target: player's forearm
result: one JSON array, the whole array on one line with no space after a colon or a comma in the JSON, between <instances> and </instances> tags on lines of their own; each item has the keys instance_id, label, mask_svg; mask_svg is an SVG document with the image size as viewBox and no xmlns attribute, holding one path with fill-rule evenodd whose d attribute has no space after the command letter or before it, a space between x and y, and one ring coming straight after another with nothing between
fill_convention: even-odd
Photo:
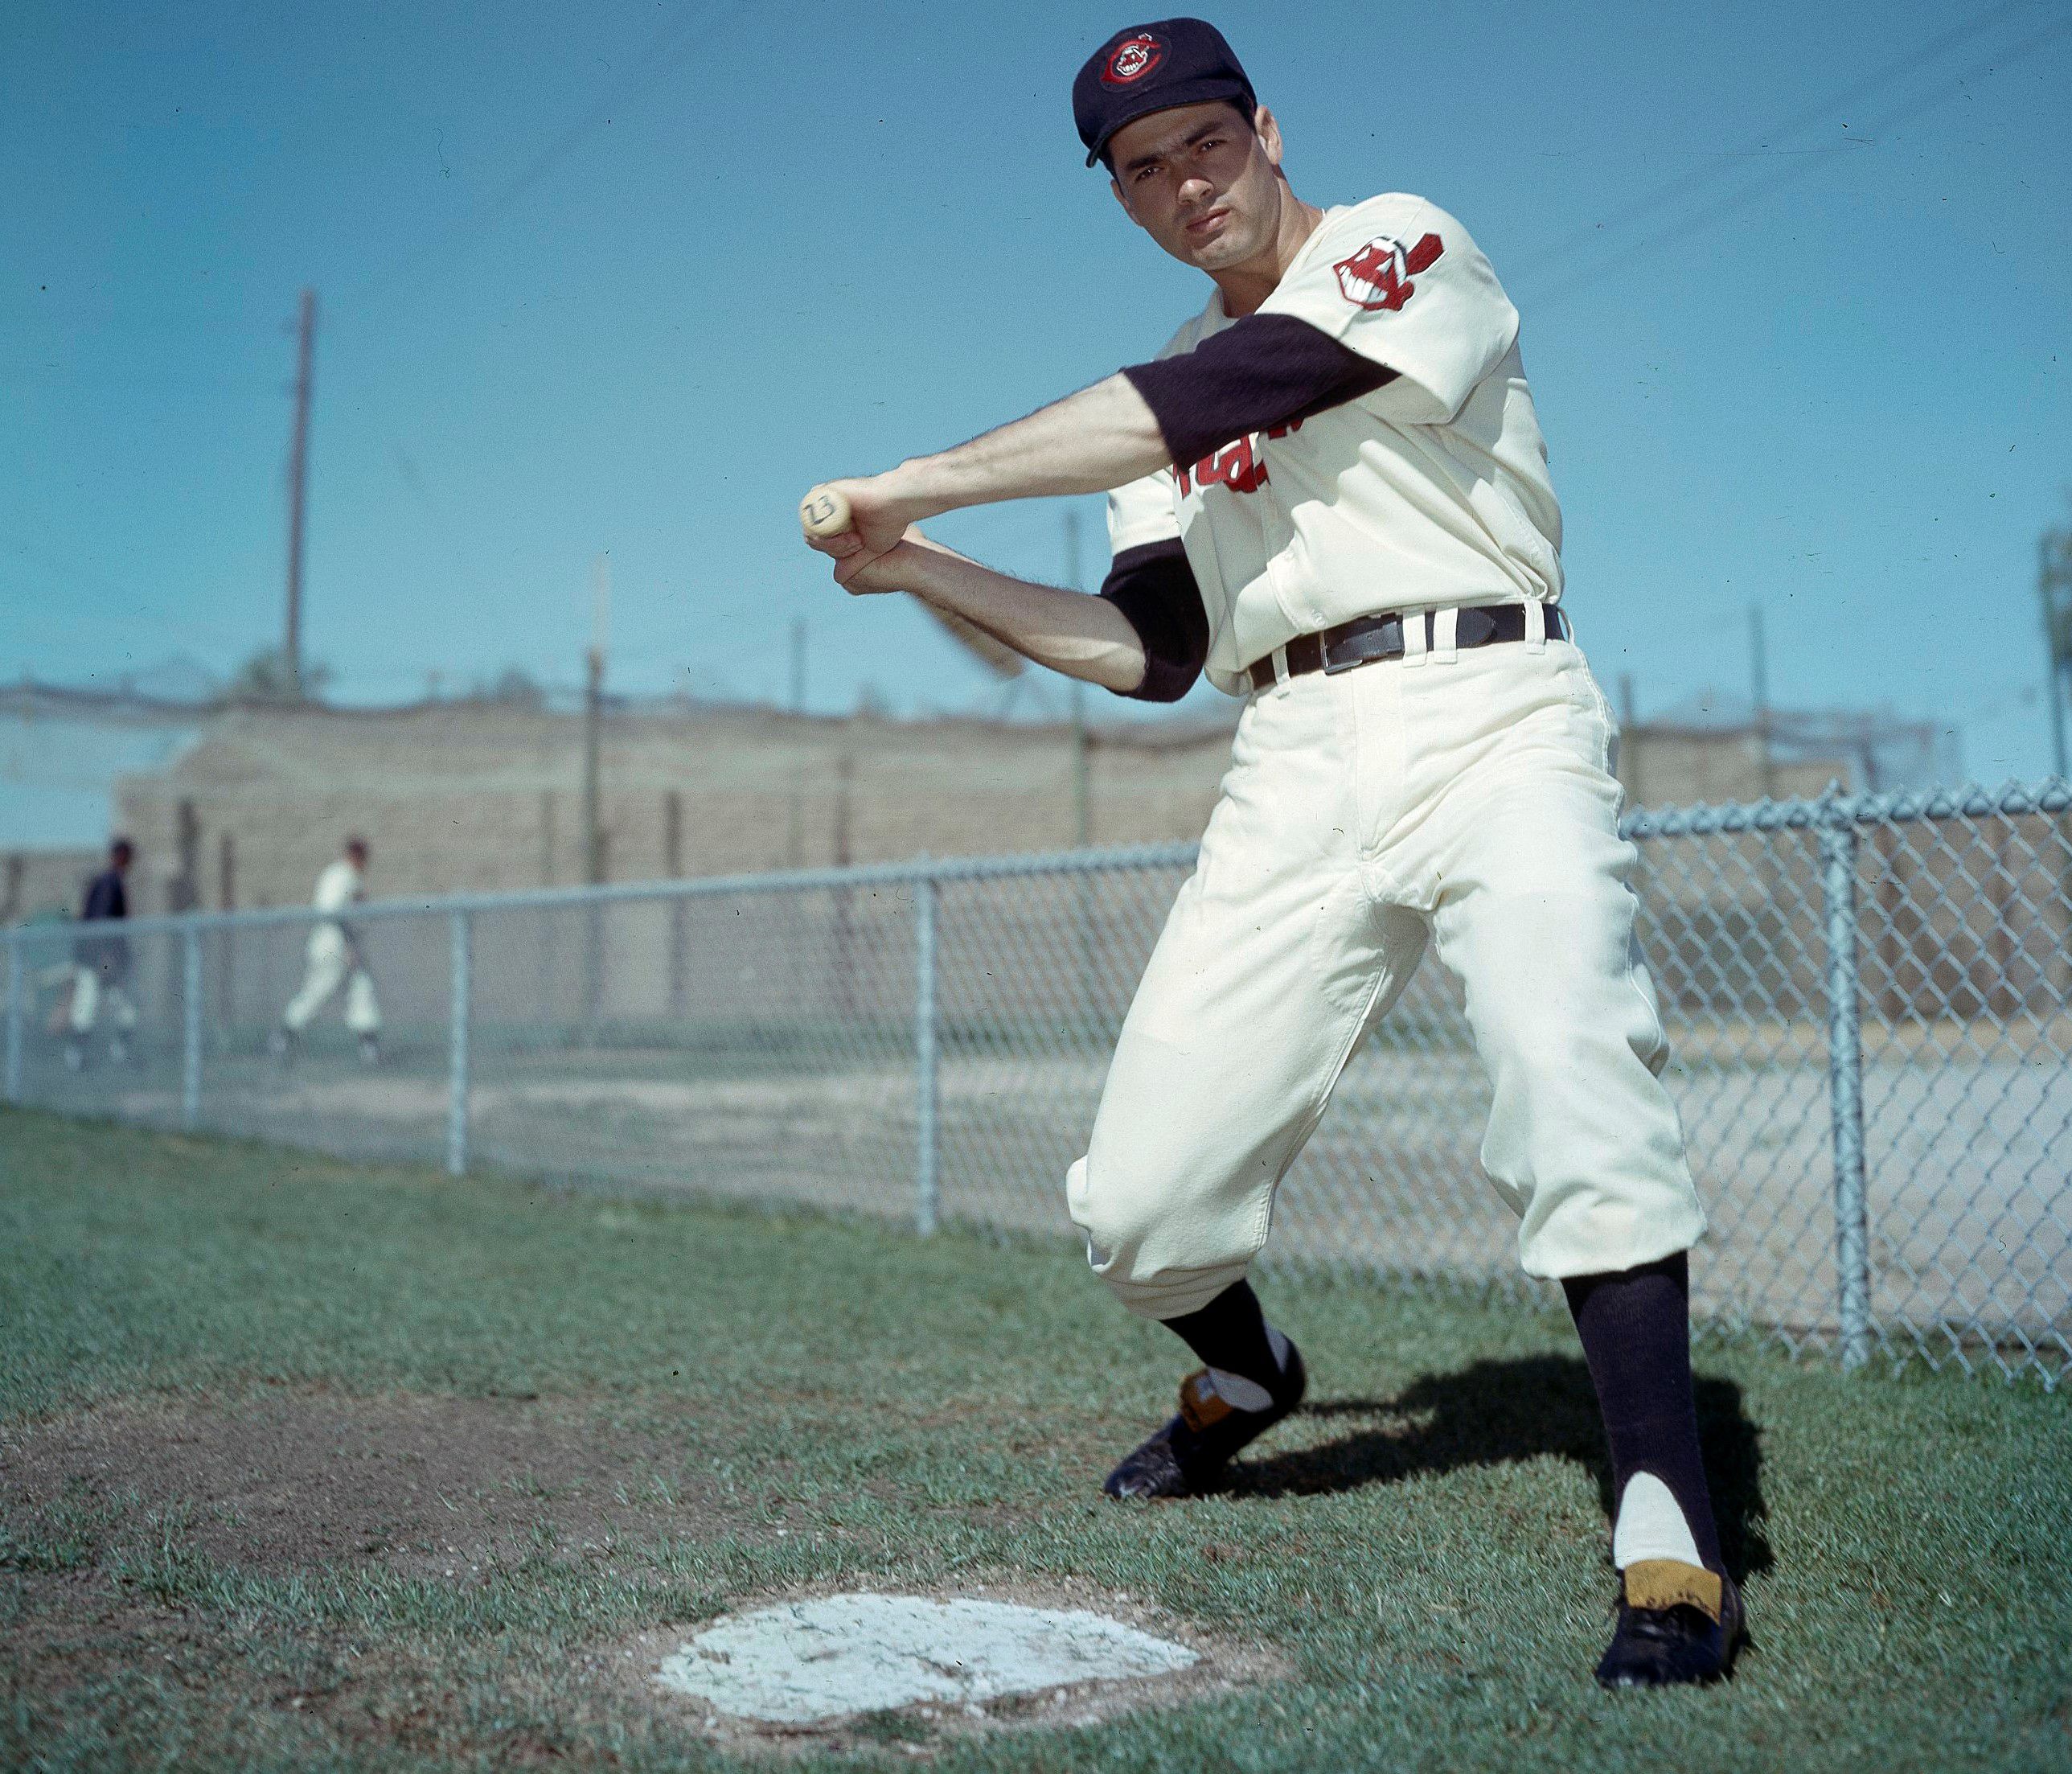
<instances>
[{"instance_id":1,"label":"player's forearm","mask_svg":"<svg viewBox=\"0 0 2072 1774\"><path fill-rule=\"evenodd\" d=\"M911 541L902 545L898 571L904 589L969 621L1041 665L1125 695L1143 684L1148 665L1143 644L1127 618L1102 598L1040 585L997 572L933 542Z\"/></svg>"},{"instance_id":2,"label":"player's forearm","mask_svg":"<svg viewBox=\"0 0 2072 1774\"><path fill-rule=\"evenodd\" d=\"M1104 492L1167 466L1168 451L1152 410L1127 379L1119 373L1030 415L941 454L910 459L882 478L900 504L911 509L915 519L1002 500Z\"/></svg>"}]
</instances>

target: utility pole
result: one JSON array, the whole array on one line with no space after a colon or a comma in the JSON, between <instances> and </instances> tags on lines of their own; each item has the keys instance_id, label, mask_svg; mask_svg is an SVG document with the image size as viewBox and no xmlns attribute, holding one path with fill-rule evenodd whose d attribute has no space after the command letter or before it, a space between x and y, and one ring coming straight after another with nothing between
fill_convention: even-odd
<instances>
[{"instance_id":1,"label":"utility pole","mask_svg":"<svg viewBox=\"0 0 2072 1774\"><path fill-rule=\"evenodd\" d=\"M1776 785L1771 743L1771 714L1763 611L1759 603L1749 606L1751 690L1753 729L1762 796L1766 799L1774 798Z\"/></svg>"},{"instance_id":2,"label":"utility pole","mask_svg":"<svg viewBox=\"0 0 2072 1774\"><path fill-rule=\"evenodd\" d=\"M2039 540L2038 595L2041 603L2047 659L2047 700L2050 718L2054 774L2061 780L2072 775L2067 766L2066 701L2072 690L2072 529L2046 531Z\"/></svg>"},{"instance_id":3,"label":"utility pole","mask_svg":"<svg viewBox=\"0 0 2072 1774\"><path fill-rule=\"evenodd\" d=\"M804 813L800 765L793 764L787 817L787 866L796 870L804 866ZM791 635L790 708L794 718L804 716L805 702L807 625L804 617L793 621Z\"/></svg>"},{"instance_id":4,"label":"utility pole","mask_svg":"<svg viewBox=\"0 0 2072 1774\"><path fill-rule=\"evenodd\" d=\"M609 628L610 571L608 554L599 554L594 561L593 578L593 640L586 654L582 793L586 879L591 885L601 884L605 878L601 809L601 741L602 702Z\"/></svg>"},{"instance_id":5,"label":"utility pole","mask_svg":"<svg viewBox=\"0 0 2072 1774\"><path fill-rule=\"evenodd\" d=\"M586 654L582 785L585 880L594 887L606 879L606 863L601 810L601 737L602 694L609 632L610 570L608 554L600 553L595 558L593 572L593 637ZM588 1044L595 1044L603 1010L605 963L603 917L601 906L594 898L586 909L584 955L584 1039Z\"/></svg>"},{"instance_id":6,"label":"utility pole","mask_svg":"<svg viewBox=\"0 0 2072 1774\"><path fill-rule=\"evenodd\" d=\"M1070 706L1072 739L1072 782L1075 846L1085 848L1091 843L1090 759L1083 681L1075 677L1070 680ZM1065 576L1068 588L1082 591L1079 512L1075 506L1067 505L1064 512Z\"/></svg>"},{"instance_id":7,"label":"utility pole","mask_svg":"<svg viewBox=\"0 0 2072 1774\"><path fill-rule=\"evenodd\" d=\"M1630 802L1635 806L1644 805L1643 774L1634 676L1629 672L1622 673L1619 679L1621 742L1619 750L1621 769Z\"/></svg>"},{"instance_id":8,"label":"utility pole","mask_svg":"<svg viewBox=\"0 0 2072 1774\"><path fill-rule=\"evenodd\" d=\"M2045 531L2039 540L2038 591L2042 607L2048 668L2047 683L2054 776L2062 781L2072 774L2068 768L2066 703L2072 688L2072 527ZM2072 822L2061 812L2055 821L2062 859L2058 886L2060 903L2072 907L2072 848L2065 845ZM2057 947L2060 958L2058 984L2061 992L2072 982L2072 920L2058 932Z\"/></svg>"},{"instance_id":9,"label":"utility pole","mask_svg":"<svg viewBox=\"0 0 2072 1774\"><path fill-rule=\"evenodd\" d=\"M294 418L290 464L290 528L283 652L283 661L290 694L299 701L302 689L301 637L302 582L307 469L307 437L313 388L313 350L317 308L316 292L306 287L301 296Z\"/></svg>"},{"instance_id":10,"label":"utility pole","mask_svg":"<svg viewBox=\"0 0 2072 1774\"><path fill-rule=\"evenodd\" d=\"M1103 1039L1104 1023L1096 985L1100 974L1095 908L1090 878L1082 872L1074 878L1074 919L1077 956L1077 990L1073 1000L1082 1038L1097 1048ZM1070 681L1072 783L1075 846L1083 850L1091 844L1091 807L1089 751L1083 681L1074 677ZM1071 590L1083 591L1079 514L1077 507L1068 504L1064 512L1065 580Z\"/></svg>"}]
</instances>

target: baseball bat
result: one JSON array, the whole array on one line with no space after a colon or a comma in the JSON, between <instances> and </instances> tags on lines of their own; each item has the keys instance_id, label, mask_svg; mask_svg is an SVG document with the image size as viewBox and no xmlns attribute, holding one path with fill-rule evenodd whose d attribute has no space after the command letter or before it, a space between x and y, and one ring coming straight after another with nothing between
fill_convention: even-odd
<instances>
[{"instance_id":1,"label":"baseball bat","mask_svg":"<svg viewBox=\"0 0 2072 1774\"><path fill-rule=\"evenodd\" d=\"M810 491L800 503L800 512L803 531L808 537L823 539L845 533L853 528L853 515L848 497L837 489L818 486Z\"/></svg>"}]
</instances>

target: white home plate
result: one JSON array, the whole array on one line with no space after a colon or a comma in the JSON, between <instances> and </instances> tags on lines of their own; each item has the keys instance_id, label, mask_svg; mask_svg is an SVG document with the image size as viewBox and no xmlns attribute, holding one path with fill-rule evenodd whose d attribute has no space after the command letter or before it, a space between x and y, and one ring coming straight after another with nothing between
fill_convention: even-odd
<instances>
[{"instance_id":1,"label":"white home plate","mask_svg":"<svg viewBox=\"0 0 2072 1774\"><path fill-rule=\"evenodd\" d=\"M664 1661L656 1678L664 1686L701 1698L721 1712L780 1723L799 1724L927 1701L967 1704L1069 1684L1158 1677L1197 1663L1197 1653L1096 1614L965 1599L941 1602L858 1592L777 1606L719 1620Z\"/></svg>"}]
</instances>

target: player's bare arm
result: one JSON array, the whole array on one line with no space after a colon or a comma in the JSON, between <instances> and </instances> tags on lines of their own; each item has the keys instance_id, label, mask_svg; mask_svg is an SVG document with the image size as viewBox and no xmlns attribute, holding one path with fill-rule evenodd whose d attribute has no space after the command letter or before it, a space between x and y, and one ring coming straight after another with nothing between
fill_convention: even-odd
<instances>
[{"instance_id":1,"label":"player's bare arm","mask_svg":"<svg viewBox=\"0 0 2072 1774\"><path fill-rule=\"evenodd\" d=\"M1127 122L1104 146L1112 191L1127 214L1170 255L1207 273L1220 287L1226 311L1235 317L1255 313L1322 220L1322 212L1294 196L1281 172L1283 145L1277 122L1268 108L1219 100L1178 106ZM894 546L909 525L952 509L1005 500L1108 491L1173 463L1170 430L1128 374L1120 373L942 454L914 459L879 476L826 483L815 492L839 494L853 517L850 529L809 535L811 545L838 559L881 554Z\"/></svg>"},{"instance_id":2,"label":"player's bare arm","mask_svg":"<svg viewBox=\"0 0 2072 1774\"><path fill-rule=\"evenodd\" d=\"M1168 448L1152 410L1124 376L1120 373L943 453L912 459L878 476L825 482L815 492L846 499L853 527L833 536L808 536L811 545L837 559L882 555L896 545L910 525L952 510L1017 499L1104 492L1168 464Z\"/></svg>"},{"instance_id":3,"label":"player's bare arm","mask_svg":"<svg viewBox=\"0 0 2072 1774\"><path fill-rule=\"evenodd\" d=\"M836 578L853 593L907 592L968 620L1038 665L1125 695L1134 692L1145 682L1147 653L1135 628L1115 605L1104 599L1030 582L989 569L911 529L890 549L880 555L854 554L837 564Z\"/></svg>"}]
</instances>

